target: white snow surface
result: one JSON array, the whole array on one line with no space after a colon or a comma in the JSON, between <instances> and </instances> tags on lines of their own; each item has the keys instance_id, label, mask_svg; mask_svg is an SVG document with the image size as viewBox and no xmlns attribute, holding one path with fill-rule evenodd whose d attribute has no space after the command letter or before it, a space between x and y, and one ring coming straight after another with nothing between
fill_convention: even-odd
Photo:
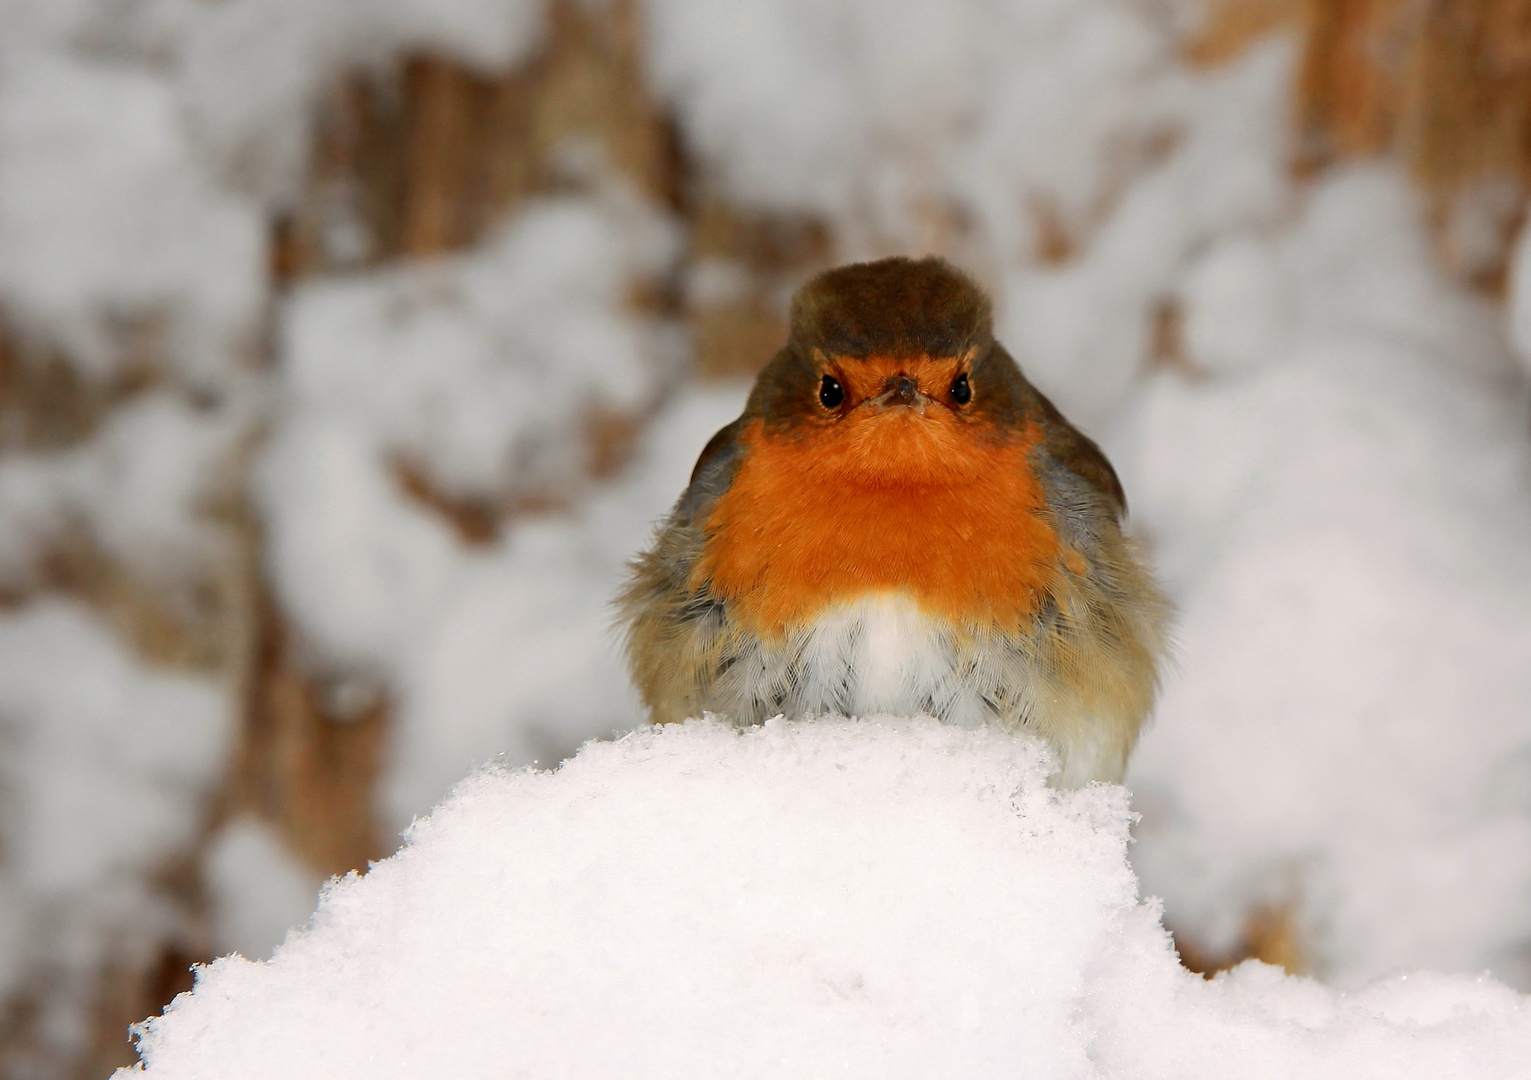
<instances>
[{"instance_id":1,"label":"white snow surface","mask_svg":"<svg viewBox=\"0 0 1531 1080\"><path fill-rule=\"evenodd\" d=\"M157 1078L488 1076L1215 1077L1517 1077L1531 1057L1531 1001L1486 978L1413 975L1345 995L1253 962L1209 982L1180 968L1154 905L1140 900L1126 858L1130 817L1125 790L1110 785L1063 793L1045 786L1049 758L1036 741L926 720L769 722L745 734L708 721L637 732L615 742L591 743L556 772L486 770L462 783L391 859L328 886L313 921L262 964L231 956L200 970L197 987L140 1031L144 1073Z\"/></svg>"}]
</instances>

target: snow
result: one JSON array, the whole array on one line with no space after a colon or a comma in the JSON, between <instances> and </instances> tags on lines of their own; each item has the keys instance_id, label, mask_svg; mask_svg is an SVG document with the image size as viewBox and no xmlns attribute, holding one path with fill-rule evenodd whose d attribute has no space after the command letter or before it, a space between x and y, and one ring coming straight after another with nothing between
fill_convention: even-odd
<instances>
[{"instance_id":1,"label":"snow","mask_svg":"<svg viewBox=\"0 0 1531 1080\"><path fill-rule=\"evenodd\" d=\"M252 817L240 817L226 823L212 840L203 863L203 878L213 906L215 948L219 955L233 953L264 960L285 938L289 928L304 925L313 910L322 880L289 853L272 827Z\"/></svg>"},{"instance_id":2,"label":"snow","mask_svg":"<svg viewBox=\"0 0 1531 1080\"><path fill-rule=\"evenodd\" d=\"M1180 605L1178 663L1128 776L1146 816L1134 859L1148 888L1164 897L1171 922L1213 949L1233 946L1245 911L1293 902L1326 977L1346 986L1401 967L1494 971L1519 985L1531 985L1531 803L1524 798L1531 740L1531 457L1525 439L1524 404L1474 303L1440 280L1427 281L1417 214L1393 175L1363 170L1324 183L1282 244L1253 256L1294 300L1283 334L1258 343L1252 334L1233 351L1191 354L1225 377L1193 384L1168 374L1150 381L1138 405L1135 433L1120 445L1139 522L1155 542L1158 563ZM1192 326L1231 327L1242 309L1260 326L1273 289L1266 283L1243 309L1202 285L1189 290Z\"/></svg>"},{"instance_id":3,"label":"snow","mask_svg":"<svg viewBox=\"0 0 1531 1080\"><path fill-rule=\"evenodd\" d=\"M489 546L468 546L437 518L410 503L384 476L380 457L368 451L368 429L325 419L292 422L268 450L262 481L271 504L276 581L307 640L359 680L392 688L399 705L381 809L400 826L432 805L475 764L504 753L511 762L557 761L585 739L630 727L639 710L623 672L608 603L622 580L625 562L685 484L697 447L740 411L746 387L728 385L684 392L658 415L623 484L604 489L567 514L523 523Z\"/></svg>"},{"instance_id":4,"label":"snow","mask_svg":"<svg viewBox=\"0 0 1531 1080\"><path fill-rule=\"evenodd\" d=\"M234 0L216 5L196 4L179 29L176 89L187 110L189 123L213 169L238 189L278 203L295 198L301 184L317 104L341 76L356 69L382 67L408 48L444 53L485 71L510 66L529 55L544 36L544 4L526 0Z\"/></svg>"},{"instance_id":5,"label":"snow","mask_svg":"<svg viewBox=\"0 0 1531 1080\"><path fill-rule=\"evenodd\" d=\"M1280 220L1290 196L1282 179L1286 155L1285 106L1292 54L1285 41L1264 44L1227 71L1208 76L1184 118L1178 146L1122 193L1113 213L1100 223L1085 250L1064 266L1018 264L1005 276L999 335L1016 349L1025 369L1071 419L1089 432L1109 429L1140 379L1151 350L1155 318L1194 254L1221 235L1261 232Z\"/></svg>"},{"instance_id":6,"label":"snow","mask_svg":"<svg viewBox=\"0 0 1531 1080\"><path fill-rule=\"evenodd\" d=\"M656 0L647 5L649 66L658 87L676 106L687 134L733 195L749 206L816 212L847 233L853 250L876 237L912 240L920 225L909 217L921 200L979 186L978 210L1004 219L997 238L1002 245L1029 225L1014 220L1033 189L1054 198L1070 222L1093 215L1115 176L1104 146L1136 141L1140 130L1173 120L1180 78L1172 61L1172 37L1145 5L1094 0L1067 5L1045 0L999 5L973 0L937 5L908 2L757 0L722 7L699 0Z\"/></svg>"},{"instance_id":7,"label":"snow","mask_svg":"<svg viewBox=\"0 0 1531 1080\"><path fill-rule=\"evenodd\" d=\"M0 705L6 726L5 784L26 812L7 829L7 866L38 891L76 887L122 866L136 865L185 842L190 823L185 812L197 799L221 760L230 732L230 708L225 695L208 679L184 675L143 673L100 623L79 606L52 599L0 620Z\"/></svg>"},{"instance_id":8,"label":"snow","mask_svg":"<svg viewBox=\"0 0 1531 1080\"><path fill-rule=\"evenodd\" d=\"M372 429L377 450L420 463L449 494L493 494L510 489L561 489L575 483L584 474L580 422L589 411L636 412L653 398L661 374L659 328L626 308L625 296L634 279L652 279L664 269L674 250L665 223L637 204L602 206L582 198L534 201L472 255L305 286L292 298L284 325L284 388L294 411L342 414Z\"/></svg>"},{"instance_id":9,"label":"snow","mask_svg":"<svg viewBox=\"0 0 1531 1080\"><path fill-rule=\"evenodd\" d=\"M78 529L116 559L162 589L209 566L220 550L219 539L205 518L206 498L226 478L239 429L233 411L199 412L174 393L152 391L113 411L92 438L63 450L13 453L0 459L0 583L14 586L27 582L48 545Z\"/></svg>"},{"instance_id":10,"label":"snow","mask_svg":"<svg viewBox=\"0 0 1531 1080\"><path fill-rule=\"evenodd\" d=\"M135 359L128 331L137 324L164 336L166 357L188 378L215 383L253 333L262 298L263 227L255 208L217 188L202 168L182 126L176 97L164 78L125 66L13 46L4 52L0 81L0 287L9 317L32 336L61 349L77 367L98 379L114 373Z\"/></svg>"},{"instance_id":11,"label":"snow","mask_svg":"<svg viewBox=\"0 0 1531 1080\"><path fill-rule=\"evenodd\" d=\"M656 439L681 441L663 456L663 484L645 483L642 460L623 479L635 494L588 490L586 424L598 413L638 415L653 406L676 360L672 331L627 304L629 283L659 274L674 255L673 237L663 221L619 192L594 199L533 201L475 254L298 289L284 319L283 418L258 464L257 487L268 529L271 578L305 645L325 664L364 687L388 689L399 708L382 810L400 825L429 807L475 764L503 752L516 761L560 759L586 738L630 727L637 712L610 632L609 600L620 584L623 564L684 485L696 447L738 412L743 389L691 392L665 406L650 425ZM436 490L504 506L534 495L565 505L563 513L517 523L486 543L469 543L440 516L406 496L392 470L402 461L422 470Z\"/></svg>"},{"instance_id":12,"label":"snow","mask_svg":"<svg viewBox=\"0 0 1531 1080\"><path fill-rule=\"evenodd\" d=\"M1222 238L1190 263L1177 298L1184 316L1184 346L1186 358L1195 370L1219 376L1233 375L1257 366L1276 355L1291 323L1294 300L1270 242L1247 233Z\"/></svg>"},{"instance_id":13,"label":"snow","mask_svg":"<svg viewBox=\"0 0 1531 1080\"><path fill-rule=\"evenodd\" d=\"M689 475L697 447L741 411L746 387L729 384L684 392L655 419L650 436L621 485L599 492L573 516L523 525L499 545L461 557L452 579L429 609L401 666L401 703L387 775L383 779L383 811L400 827L435 803L474 765L496 757L513 765L561 760L586 739L629 729L642 713L625 676L610 602L625 575L625 562L648 538L649 525L664 514Z\"/></svg>"},{"instance_id":14,"label":"snow","mask_svg":"<svg viewBox=\"0 0 1531 1080\"><path fill-rule=\"evenodd\" d=\"M732 951L728 970L671 967L660 992L602 983L611 1021L656 1055L668 1023L703 1047L758 1047L747 1021L799 1009L776 1043L824 1048L830 1009L848 1034L816 1063L861 1044L1006 1054L1031 1035L1063 1072L1409 1075L1411 1070L1493 1075L1525 1003L1478 972L1531 988L1530 539L1525 371L1531 351L1531 240L1520 240L1505 313L1442 276L1417 199L1393 168L1336 169L1299 183L1289 173L1294 42L1277 36L1212 72L1185 67L1178 37L1202 4L1146 0L646 2L645 62L691 157L739 210L822 220L838 259L939 247L993 287L1000 337L1071 418L1106 443L1180 612L1178 660L1129 778L1140 822L1131 862L1177 932L1213 951L1234 945L1252 905L1289 904L1318 975L1351 995L1252 966L1207 985L1178 972L1122 861L1122 795L1045 796L1024 818L1053 830L1016 840L1013 814L974 785L1028 783L1031 751L1003 738L902 727L774 730L738 740L700 727L596 747L555 777L484 774L374 875L332 888L319 924L263 968L228 960L205 978L262 1002L300 969L334 998L294 997L330 1019L383 995L321 950L354 932L376 970L414 955L365 925L398 884L396 925L447 935L461 910L427 875L437 835L498 800L544 818L557 790L585 832L499 835L476 856L504 869L436 968L408 968L414 1014L370 1014L400 1053L499 1061L468 1021L517 998L477 1005L451 975L501 960L594 995L605 957L660 963L632 931L635 904L671 956L696 956L671 907ZM79 534L153 590L185 588L221 556L206 504L239 480L230 460L259 442L249 480L269 583L305 664L350 702L388 701L391 726L378 812L401 828L483 762L550 764L639 720L610 625L609 597L711 433L738 413L744 388L684 384L684 342L634 294L679 283L692 307L739 293L751 271L724 258L686 264L679 227L596 170L567 194L528 202L470 252L298 284L278 299L265 281L265 223L300 191L316 106L343 73L428 47L489 73L533 55L547 33L544 5L519 0L0 2L0 312L23 360L57 358L98 389L126 386L149 360L154 388L113 398L99 428L68 447L0 446L0 782L0 992L70 971L44 1025L60 1048L84 1042L86 981L105 955L187 924L154 890L153 874L196 843L231 724L229 694L212 679L147 666L103 619L73 601L33 597L50 545ZM1001 911L994 878L960 836L949 853L871 846L905 877L875 880L860 851L804 840L800 902L741 927L699 904L700 872L575 897L559 921L550 874L598 884L600 866L663 865L647 812L682 838L708 826L718 867L772 889L748 859L788 849L800 802L876 840L856 792L919 836L896 802L988 820L994 846L1075 891L1079 923L1040 893ZM203 868L215 940L258 957L307 913L315 884L266 826L240 817L213 835ZM759 766L771 745L799 763L848 754L872 774L839 802ZM601 481L586 476L590 425L614 414L647 425L632 463ZM984 987L977 1032L958 1045L969 987L918 944L924 926L967 944ZM406 470L440 496L504 513L493 536L470 537L404 488ZM544 903L541 938L486 930L490 961L469 956L472 931L510 902ZM556 1035L593 1060L611 1048L563 1012L542 1034L524 1017L504 1027L546 1055ZM921 974L888 998L909 1022L893 1025L845 978ZM1490 193L1453 227L1495 234L1514 208ZM1054 996L1027 1008L996 973L1002 963ZM228 1045L281 1014L254 1005L226 1022ZM937 867L984 886L970 899L916 874ZM867 910L906 930L887 960ZM846 939L840 953L813 926L820 909ZM275 365L251 365L269 316ZM1030 1027L998 1036L989 1017L1024 1014ZM1491 243L1463 232L1449 239L1468 257ZM990 955L1005 931L1034 949ZM658 773L663 745L692 772ZM1424 965L1449 974L1368 981ZM183 1016L218 1010L206 988ZM754 817L717 818L748 795ZM771 934L791 924L798 955ZM837 891L839 863L862 875Z\"/></svg>"},{"instance_id":15,"label":"snow","mask_svg":"<svg viewBox=\"0 0 1531 1080\"><path fill-rule=\"evenodd\" d=\"M0 847L6 854L0 877L0 992L12 991L26 980L54 995L51 1024L62 1046L78 1041L88 1021L88 988L102 962L127 957L147 931L158 931L171 922L162 901L151 894L141 876L179 853L194 839L201 808L222 765L232 734L232 704L226 691L208 677L145 671L101 621L78 603L52 598L0 616L0 787Z\"/></svg>"},{"instance_id":16,"label":"snow","mask_svg":"<svg viewBox=\"0 0 1531 1080\"><path fill-rule=\"evenodd\" d=\"M1388 980L1347 995L1253 962L1209 983L1179 967L1155 905L1140 900L1126 858L1130 820L1126 791L1109 785L1062 793L1044 785L1050 762L1037 742L993 731L963 730L928 720L789 722L743 733L702 721L589 745L556 772L489 770L467 779L390 860L329 885L313 920L263 964L232 956L199 971L198 985L140 1031L148 1077L503 1075L955 1076L1416 1077L1447 1075L1520 1076L1531 1047L1531 1002L1487 978L1417 975Z\"/></svg>"}]
</instances>

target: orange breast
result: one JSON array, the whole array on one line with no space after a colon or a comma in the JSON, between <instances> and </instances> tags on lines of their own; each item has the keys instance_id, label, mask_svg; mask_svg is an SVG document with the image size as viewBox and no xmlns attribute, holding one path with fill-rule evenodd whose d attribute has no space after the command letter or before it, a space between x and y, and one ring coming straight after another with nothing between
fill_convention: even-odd
<instances>
[{"instance_id":1,"label":"orange breast","mask_svg":"<svg viewBox=\"0 0 1531 1080\"><path fill-rule=\"evenodd\" d=\"M693 586L710 580L712 590L729 601L733 617L757 634L775 639L832 605L877 592L904 591L926 612L973 629L1016 629L1035 612L1059 570L1060 544L1041 514L1044 494L1026 459L1041 434L1034 428L1003 439L938 405L922 416L903 408L783 434L770 433L757 421L743 436L748 451L730 488L718 501L705 524L708 540Z\"/></svg>"}]
</instances>

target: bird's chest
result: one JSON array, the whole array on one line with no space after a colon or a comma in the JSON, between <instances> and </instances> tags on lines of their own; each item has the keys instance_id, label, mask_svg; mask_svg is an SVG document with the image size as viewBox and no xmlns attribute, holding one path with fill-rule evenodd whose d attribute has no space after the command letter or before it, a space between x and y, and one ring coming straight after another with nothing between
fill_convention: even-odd
<instances>
[{"instance_id":1,"label":"bird's chest","mask_svg":"<svg viewBox=\"0 0 1531 1080\"><path fill-rule=\"evenodd\" d=\"M706 540L690 584L726 601L733 622L764 638L778 639L808 625L851 623L876 637L872 624L887 627L889 641L906 636L907 618L875 615L875 606L858 608L868 597L906 596L932 617L967 627L1017 630L1034 617L1070 557L1052 527L1042 490L1026 460L1027 442L994 449L967 469L942 473L939 482L851 483L800 449L757 445L704 523ZM861 615L843 615L846 608L857 608Z\"/></svg>"}]
</instances>

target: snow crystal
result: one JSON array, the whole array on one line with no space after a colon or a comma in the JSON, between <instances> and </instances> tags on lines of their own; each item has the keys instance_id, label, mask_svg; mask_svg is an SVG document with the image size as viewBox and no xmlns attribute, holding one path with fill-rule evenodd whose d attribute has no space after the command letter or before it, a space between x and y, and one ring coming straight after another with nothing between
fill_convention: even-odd
<instances>
[{"instance_id":1,"label":"snow crystal","mask_svg":"<svg viewBox=\"0 0 1531 1080\"><path fill-rule=\"evenodd\" d=\"M589 745L556 773L487 771L464 782L391 859L329 886L312 923L262 964L230 957L201 970L196 990L144 1025L139 1043L147 1076L501 1076L1092 1076L1518 1077L1531 1050L1531 1003L1492 981L1427 975L1389 981L1346 996L1254 963L1209 983L1180 968L1154 908L1139 901L1125 855L1130 817L1122 788L1047 789L1048 756L1035 741L919 720L768 723L746 734L702 721Z\"/></svg>"}]
</instances>

